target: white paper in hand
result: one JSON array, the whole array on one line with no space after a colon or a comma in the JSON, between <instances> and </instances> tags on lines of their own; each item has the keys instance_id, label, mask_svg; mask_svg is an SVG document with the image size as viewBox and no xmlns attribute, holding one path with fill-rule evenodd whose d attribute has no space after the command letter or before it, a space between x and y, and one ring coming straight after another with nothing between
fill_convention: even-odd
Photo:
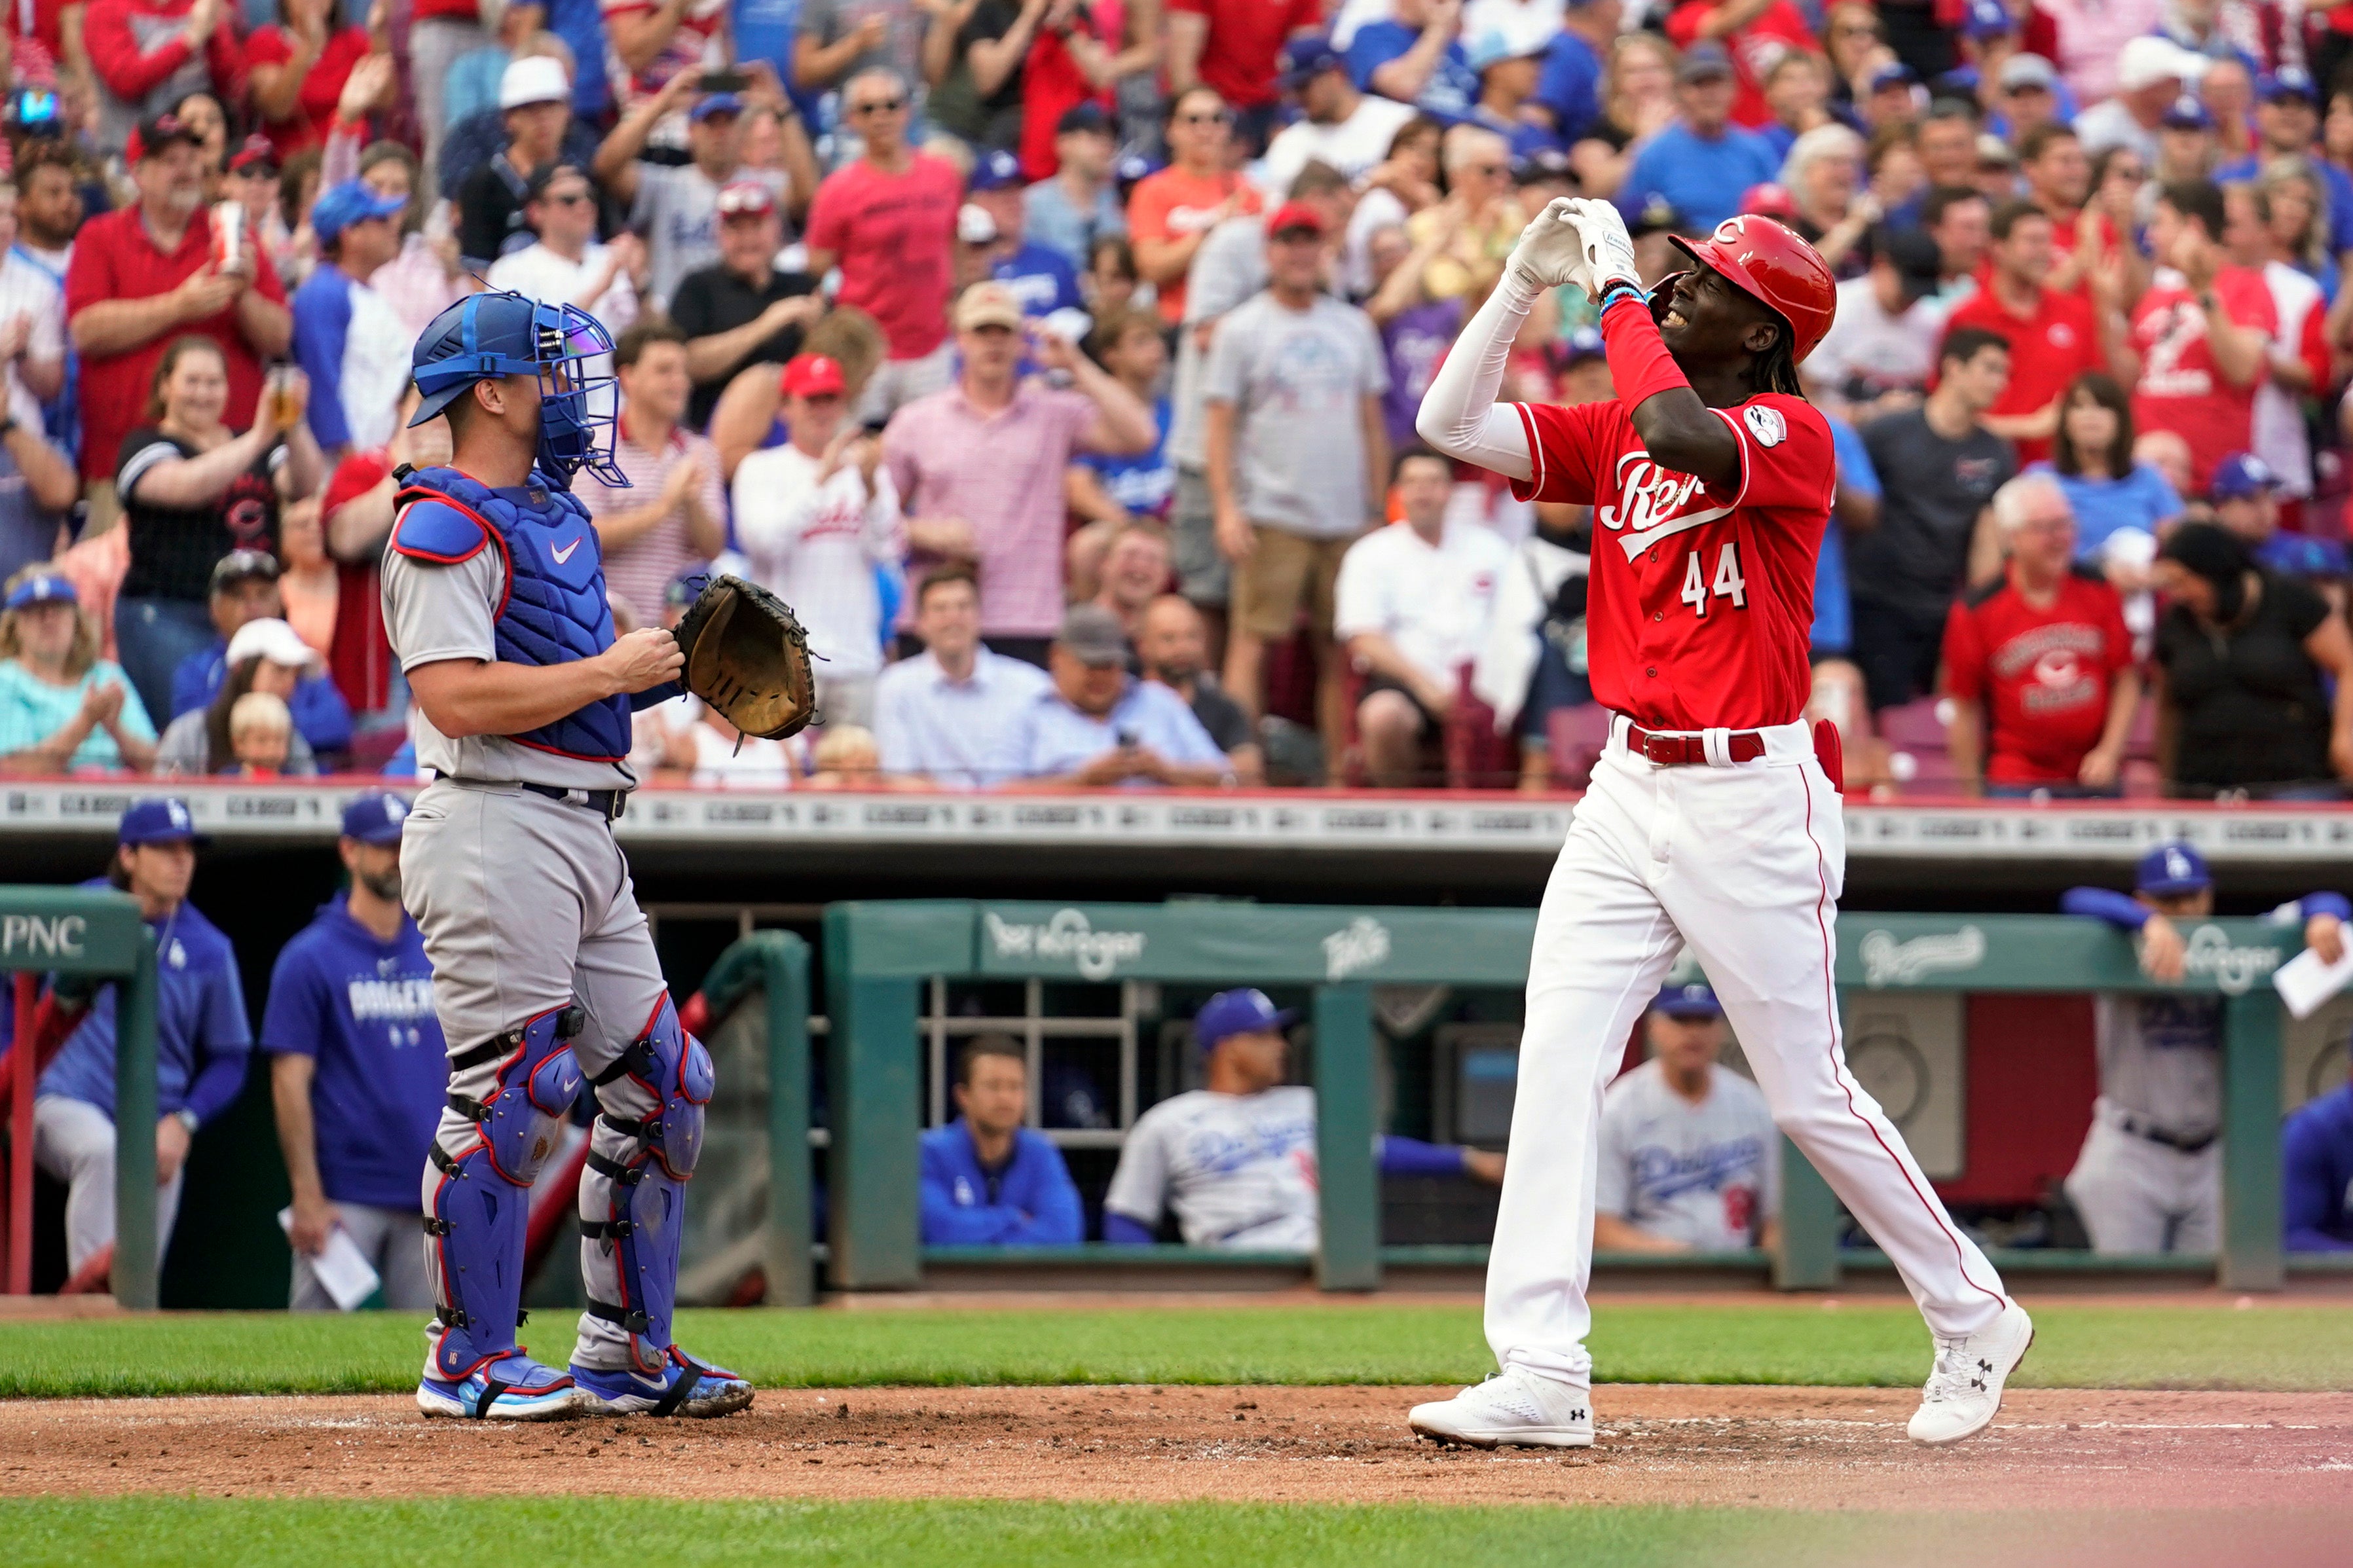
<instances>
[{"instance_id":1,"label":"white paper in hand","mask_svg":"<svg viewBox=\"0 0 2353 1568\"><path fill-rule=\"evenodd\" d=\"M380 1281L378 1274L342 1225L332 1227L324 1247L310 1260L315 1276L340 1310L350 1311L361 1306L377 1290ZM282 1229L290 1235L294 1214L290 1205L280 1211L278 1218Z\"/></svg>"},{"instance_id":2,"label":"white paper in hand","mask_svg":"<svg viewBox=\"0 0 2353 1568\"><path fill-rule=\"evenodd\" d=\"M2353 944L2349 944L2336 964L2326 963L2308 947L2274 972L2274 985L2294 1018L2305 1019L2353 980Z\"/></svg>"}]
</instances>

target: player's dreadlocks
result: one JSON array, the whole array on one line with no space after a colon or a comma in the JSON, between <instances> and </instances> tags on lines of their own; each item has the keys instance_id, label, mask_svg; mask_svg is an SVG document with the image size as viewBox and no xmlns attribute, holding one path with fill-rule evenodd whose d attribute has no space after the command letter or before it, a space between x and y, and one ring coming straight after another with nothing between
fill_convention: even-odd
<instances>
[{"instance_id":1,"label":"player's dreadlocks","mask_svg":"<svg viewBox=\"0 0 2353 1568\"><path fill-rule=\"evenodd\" d=\"M1778 330L1772 344L1752 361L1749 373L1752 386L1758 394L1778 394L1797 396L1803 395L1791 350L1791 332L1787 325L1777 319L1775 324Z\"/></svg>"}]
</instances>

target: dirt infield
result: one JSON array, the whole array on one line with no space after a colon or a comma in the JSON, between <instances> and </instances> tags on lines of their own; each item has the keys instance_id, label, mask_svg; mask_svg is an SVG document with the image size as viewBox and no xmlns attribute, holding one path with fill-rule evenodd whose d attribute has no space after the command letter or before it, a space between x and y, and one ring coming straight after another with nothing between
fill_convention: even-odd
<instances>
[{"instance_id":1,"label":"dirt infield","mask_svg":"<svg viewBox=\"0 0 2353 1568\"><path fill-rule=\"evenodd\" d=\"M2353 1395L2016 1390L1991 1434L1949 1451L1922 1450L1902 1436L1916 1395L1906 1390L1605 1384L1595 1395L1602 1442L1588 1453L1489 1455L1415 1442L1402 1426L1405 1407L1434 1391L1366 1387L1057 1387L764 1391L753 1412L711 1424L590 1419L550 1426L501 1427L423 1420L405 1396L11 1402L0 1405L0 1495L93 1495L132 1492L347 1496L574 1492L723 1498L1021 1498L1044 1500L1676 1503L1892 1510L2190 1508L2353 1510Z\"/></svg>"}]
</instances>

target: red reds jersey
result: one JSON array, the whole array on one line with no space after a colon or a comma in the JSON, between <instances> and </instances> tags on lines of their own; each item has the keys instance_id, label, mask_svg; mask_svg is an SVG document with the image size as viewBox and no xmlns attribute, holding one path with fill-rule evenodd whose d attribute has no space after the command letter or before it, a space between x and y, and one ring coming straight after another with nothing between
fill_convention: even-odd
<instances>
[{"instance_id":1,"label":"red reds jersey","mask_svg":"<svg viewBox=\"0 0 2353 1568\"><path fill-rule=\"evenodd\" d=\"M2181 434L2192 451L2193 487L2201 494L2221 458L2250 447L2255 386L2232 386L2215 363L2208 336L2206 317L2181 274L2169 268L2160 272L2132 314L2131 340L2141 359L2141 374L2133 390L2132 411L2137 430L2167 429ZM2277 321L2274 301L2260 272L2234 266L2220 268L2213 285L2228 320L2273 340L2277 334Z\"/></svg>"},{"instance_id":2,"label":"red reds jersey","mask_svg":"<svg viewBox=\"0 0 2353 1568\"><path fill-rule=\"evenodd\" d=\"M1646 727L1677 731L1783 724L1799 720L1810 692L1809 649L1817 563L1836 478L1832 437L1825 418L1801 397L1765 394L1736 408L1715 410L1740 444L1741 480L1736 492L1721 493L1651 460L1623 405L1614 400L1569 407L1516 405L1532 450L1533 479L1513 487L1519 498L1595 507L1587 618L1589 674L1596 700Z\"/></svg>"},{"instance_id":3,"label":"red reds jersey","mask_svg":"<svg viewBox=\"0 0 2353 1568\"><path fill-rule=\"evenodd\" d=\"M2040 289L2033 314L2022 318L2011 312L1988 283L1947 315L1946 334L1967 326L1990 331L2010 342L2011 374L2002 396L1987 413L2003 417L2034 415L2061 396L2080 373L2105 368L2105 356L2100 352L2094 310L2083 298ZM2016 439L2017 458L2021 467L2048 457L2050 439Z\"/></svg>"},{"instance_id":4,"label":"red reds jersey","mask_svg":"<svg viewBox=\"0 0 2353 1568\"><path fill-rule=\"evenodd\" d=\"M1719 40L1726 50L1734 68L1736 92L1729 118L1736 124L1751 130L1772 124L1777 117L1761 87L1778 61L1789 53L1820 53L1820 46L1799 8L1789 0L1767 0L1763 9ZM1732 8L1717 0L1686 0L1669 15L1663 28L1677 47L1687 50L1701 38L1701 27L1719 11Z\"/></svg>"},{"instance_id":5,"label":"red reds jersey","mask_svg":"<svg viewBox=\"0 0 2353 1568\"><path fill-rule=\"evenodd\" d=\"M2115 678L2134 661L2117 591L2096 574L2080 567L2062 580L2056 602L2045 608L2032 605L2013 587L2008 576L1953 605L1943 645L1948 690L1954 697L1981 703L1987 717L1986 779L1992 784L2074 784L2083 758L2101 738Z\"/></svg>"}]
</instances>

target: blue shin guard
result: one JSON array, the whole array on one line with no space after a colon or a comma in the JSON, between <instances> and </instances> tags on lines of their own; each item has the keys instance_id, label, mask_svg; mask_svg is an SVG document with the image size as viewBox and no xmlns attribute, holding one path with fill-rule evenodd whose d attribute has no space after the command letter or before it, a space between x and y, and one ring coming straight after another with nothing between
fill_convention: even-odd
<instances>
[{"instance_id":1,"label":"blue shin guard","mask_svg":"<svg viewBox=\"0 0 2353 1568\"><path fill-rule=\"evenodd\" d=\"M578 1093L580 1076L569 1042L580 1026L581 1012L569 1007L538 1014L522 1027L452 1058L448 1108L431 1148L424 1191L427 1266L438 1308L420 1404L431 1413L529 1418L571 1413L569 1375L530 1360L516 1345L532 1182L560 1139L563 1120Z\"/></svg>"},{"instance_id":2,"label":"blue shin guard","mask_svg":"<svg viewBox=\"0 0 2353 1568\"><path fill-rule=\"evenodd\" d=\"M684 1032L666 994L641 1036L594 1080L600 1106L581 1191L584 1275L589 1288L588 1320L598 1320L626 1340L626 1367L587 1367L575 1359L574 1374L614 1408L641 1409L656 1414L721 1414L750 1403L748 1383L679 1352L671 1337L687 1182L699 1156L704 1116L714 1078L704 1046Z\"/></svg>"}]
</instances>

